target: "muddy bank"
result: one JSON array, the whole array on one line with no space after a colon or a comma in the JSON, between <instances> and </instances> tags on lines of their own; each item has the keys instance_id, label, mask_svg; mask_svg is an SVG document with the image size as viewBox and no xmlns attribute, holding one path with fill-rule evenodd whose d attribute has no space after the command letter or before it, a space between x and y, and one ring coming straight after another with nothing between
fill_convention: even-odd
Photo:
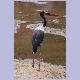
<instances>
[{"instance_id":1,"label":"muddy bank","mask_svg":"<svg viewBox=\"0 0 80 80\"><path fill-rule=\"evenodd\" d=\"M39 60L35 59L34 69L32 66L32 59L26 59L22 60L14 59L14 78L19 79L17 78L22 79L20 78L25 79L65 79L66 77L66 70L65 66L57 65L53 65L50 63L48 63L40 62L40 71L38 71L39 69Z\"/></svg>"}]
</instances>

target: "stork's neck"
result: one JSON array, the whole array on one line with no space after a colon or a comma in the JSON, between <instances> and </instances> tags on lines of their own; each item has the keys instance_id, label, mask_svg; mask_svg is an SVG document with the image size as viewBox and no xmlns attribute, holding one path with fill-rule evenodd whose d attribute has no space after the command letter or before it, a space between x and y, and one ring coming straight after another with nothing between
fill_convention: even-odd
<instances>
[{"instance_id":1,"label":"stork's neck","mask_svg":"<svg viewBox=\"0 0 80 80\"><path fill-rule=\"evenodd\" d=\"M43 27L47 26L46 25L46 18L45 17L41 17L45 20L44 21Z\"/></svg>"},{"instance_id":2,"label":"stork's neck","mask_svg":"<svg viewBox=\"0 0 80 80\"><path fill-rule=\"evenodd\" d=\"M44 32L44 28L46 25L46 20L44 16L40 16L44 19L44 24L39 26L36 28L34 29L36 30L40 30Z\"/></svg>"}]
</instances>

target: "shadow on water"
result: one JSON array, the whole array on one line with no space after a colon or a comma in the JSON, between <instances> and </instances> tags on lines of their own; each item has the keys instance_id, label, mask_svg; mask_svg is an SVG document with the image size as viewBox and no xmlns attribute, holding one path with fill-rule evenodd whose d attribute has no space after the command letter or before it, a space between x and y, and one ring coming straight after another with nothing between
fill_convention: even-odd
<instances>
[{"instance_id":1,"label":"shadow on water","mask_svg":"<svg viewBox=\"0 0 80 80\"><path fill-rule=\"evenodd\" d=\"M16 20L20 20L20 21L13 23L15 24L14 27L15 32L14 35L14 58L17 59L21 58L24 59L32 58L32 48L31 39L33 31L28 28L26 28L27 25L39 23L43 23L43 19L39 16L39 11L41 10L45 10L52 13L56 13L60 15L57 17L55 17L45 16L47 20L47 27L51 29L51 28L56 29L57 29L57 31L65 29L66 31L66 2L64 1L56 1L48 2L45 4L37 4L32 2L28 2L14 1L14 19ZM44 62L46 62L59 65L66 65L66 38L63 36L57 35L46 33L45 36L42 46L42 57ZM38 51L35 55L35 58L39 58L39 49L38 47ZM18 23L19 22L21 23ZM17 25L18 24L20 25Z\"/></svg>"}]
</instances>

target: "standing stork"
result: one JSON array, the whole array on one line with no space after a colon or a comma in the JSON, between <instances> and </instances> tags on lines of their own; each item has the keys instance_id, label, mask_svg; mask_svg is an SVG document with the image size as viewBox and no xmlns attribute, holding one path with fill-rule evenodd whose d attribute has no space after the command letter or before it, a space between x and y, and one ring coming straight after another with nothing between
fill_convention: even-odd
<instances>
[{"instance_id":1,"label":"standing stork","mask_svg":"<svg viewBox=\"0 0 80 80\"><path fill-rule=\"evenodd\" d=\"M46 26L46 22L47 24L46 19L44 16L44 15L57 16L59 16L57 14L53 14L43 11L42 12L41 10L40 15L43 19L44 20L44 24L39 26L36 28L35 29L32 35L32 42L33 54L33 56L36 51L37 53L37 49L40 45L40 56L41 54L41 44L44 38L44 30ZM33 65L32 65L34 68L34 57L33 60Z\"/></svg>"}]
</instances>

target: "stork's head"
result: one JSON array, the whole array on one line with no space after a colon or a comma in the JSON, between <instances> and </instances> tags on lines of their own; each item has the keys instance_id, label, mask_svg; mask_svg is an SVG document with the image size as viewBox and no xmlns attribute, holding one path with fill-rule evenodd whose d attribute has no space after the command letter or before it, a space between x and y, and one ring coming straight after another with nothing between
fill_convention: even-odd
<instances>
[{"instance_id":1,"label":"stork's head","mask_svg":"<svg viewBox=\"0 0 80 80\"><path fill-rule=\"evenodd\" d=\"M44 15L54 16L58 16L58 14L52 14L48 12L44 11L41 11L40 14L41 17L44 17Z\"/></svg>"},{"instance_id":2,"label":"stork's head","mask_svg":"<svg viewBox=\"0 0 80 80\"><path fill-rule=\"evenodd\" d=\"M43 11L41 11L40 14L41 17L44 17L44 15L50 15L50 13Z\"/></svg>"}]
</instances>

